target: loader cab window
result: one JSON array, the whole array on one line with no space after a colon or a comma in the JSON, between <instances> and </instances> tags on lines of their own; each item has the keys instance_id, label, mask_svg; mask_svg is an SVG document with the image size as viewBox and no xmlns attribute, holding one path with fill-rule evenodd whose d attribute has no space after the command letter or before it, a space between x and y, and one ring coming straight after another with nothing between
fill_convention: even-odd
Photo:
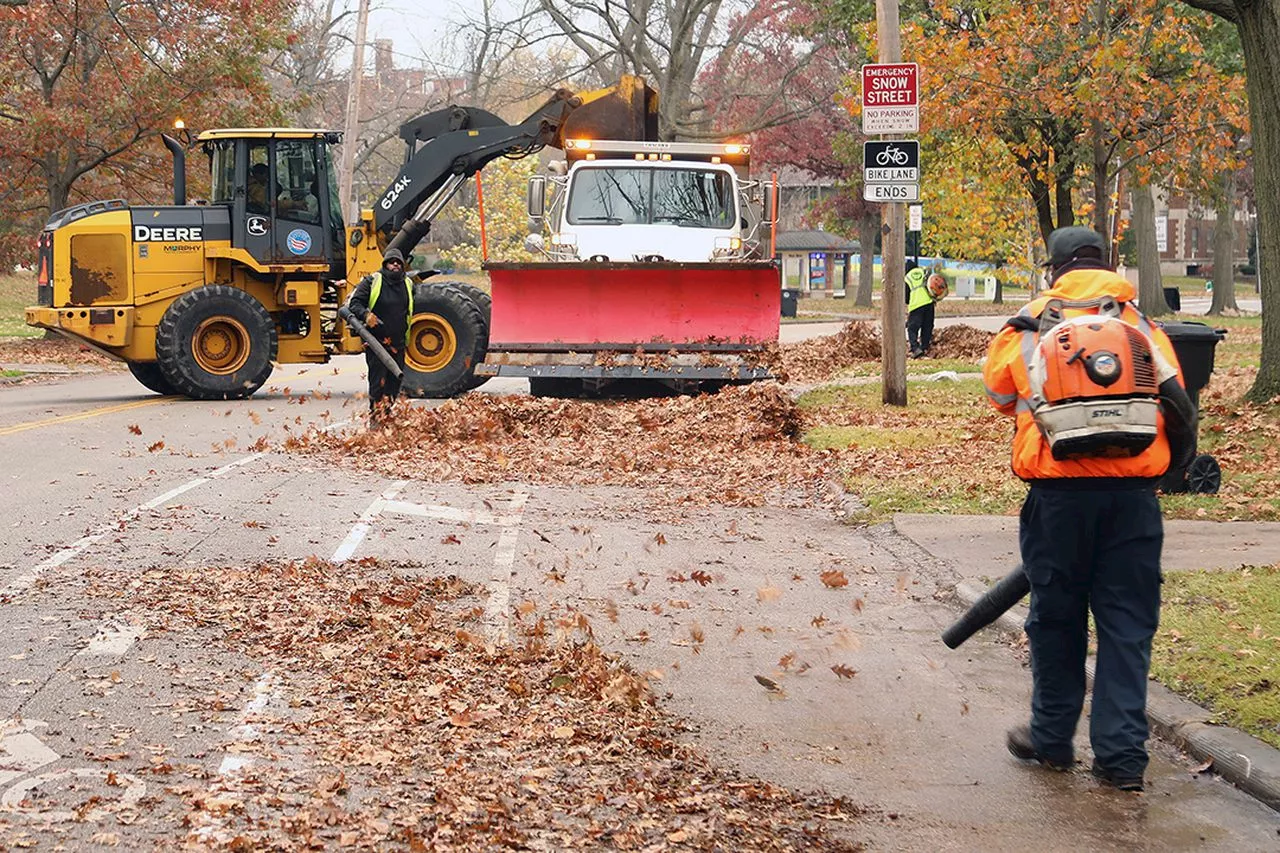
<instances>
[{"instance_id":1,"label":"loader cab window","mask_svg":"<svg viewBox=\"0 0 1280 853\"><path fill-rule=\"evenodd\" d=\"M222 143L209 149L211 160L211 204L233 204L235 191L235 145Z\"/></svg>"},{"instance_id":2,"label":"loader cab window","mask_svg":"<svg viewBox=\"0 0 1280 853\"><path fill-rule=\"evenodd\" d=\"M276 145L276 193L277 215L282 218L316 225L320 224L320 189L317 166L315 141L309 139L277 140Z\"/></svg>"},{"instance_id":3,"label":"loader cab window","mask_svg":"<svg viewBox=\"0 0 1280 853\"><path fill-rule=\"evenodd\" d=\"M332 149L326 146L324 150L325 172L327 176L329 205L330 209L330 221L335 234L337 236L336 245L344 245L343 233L345 222L345 218L337 180L337 173L332 161Z\"/></svg>"},{"instance_id":4,"label":"loader cab window","mask_svg":"<svg viewBox=\"0 0 1280 853\"><path fill-rule=\"evenodd\" d=\"M251 214L269 215L271 211L271 201L273 194L270 184L270 163L267 143L249 144L247 151L246 209Z\"/></svg>"}]
</instances>

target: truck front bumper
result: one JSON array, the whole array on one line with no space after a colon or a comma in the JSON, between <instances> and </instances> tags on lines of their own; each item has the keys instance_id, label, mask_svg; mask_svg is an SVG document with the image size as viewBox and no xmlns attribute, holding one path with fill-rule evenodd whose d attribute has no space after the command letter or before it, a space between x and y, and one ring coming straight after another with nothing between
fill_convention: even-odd
<instances>
[{"instance_id":1,"label":"truck front bumper","mask_svg":"<svg viewBox=\"0 0 1280 853\"><path fill-rule=\"evenodd\" d=\"M489 351L484 362L476 366L475 373L479 376L551 377L581 379L648 379L702 381L708 380L757 381L771 378L763 350L740 353L708 352L695 353L533 352Z\"/></svg>"}]
</instances>

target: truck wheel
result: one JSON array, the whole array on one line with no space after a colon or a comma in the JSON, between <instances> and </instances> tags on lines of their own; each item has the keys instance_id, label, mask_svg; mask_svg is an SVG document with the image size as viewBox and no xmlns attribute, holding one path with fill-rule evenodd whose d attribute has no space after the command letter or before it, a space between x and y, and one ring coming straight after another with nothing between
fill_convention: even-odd
<instances>
[{"instance_id":1,"label":"truck wheel","mask_svg":"<svg viewBox=\"0 0 1280 853\"><path fill-rule=\"evenodd\" d=\"M254 393L269 378L278 349L278 338L274 321L259 301L245 291L225 285L208 285L183 294L166 310L157 329L156 344L157 359L164 377L177 392L196 399L243 399Z\"/></svg>"},{"instance_id":2,"label":"truck wheel","mask_svg":"<svg viewBox=\"0 0 1280 853\"><path fill-rule=\"evenodd\" d=\"M152 362L128 362L128 367L133 376L146 388L158 394L165 395L173 395L178 393L164 376L158 363Z\"/></svg>"},{"instance_id":3,"label":"truck wheel","mask_svg":"<svg viewBox=\"0 0 1280 853\"><path fill-rule=\"evenodd\" d=\"M440 281L433 284L451 286L461 291L477 305L481 312L483 320L483 333L478 352L475 359L475 364L482 362L487 352L491 314L492 299L489 293L476 286L462 282L446 281ZM468 390L476 388L488 381L491 377L472 374L473 378Z\"/></svg>"},{"instance_id":4,"label":"truck wheel","mask_svg":"<svg viewBox=\"0 0 1280 853\"><path fill-rule=\"evenodd\" d=\"M414 289L414 313L407 340L403 389L408 396L422 398L448 398L469 390L475 381L474 368L483 355L487 337L487 327L480 307L455 285L447 283L424 283Z\"/></svg>"}]
</instances>

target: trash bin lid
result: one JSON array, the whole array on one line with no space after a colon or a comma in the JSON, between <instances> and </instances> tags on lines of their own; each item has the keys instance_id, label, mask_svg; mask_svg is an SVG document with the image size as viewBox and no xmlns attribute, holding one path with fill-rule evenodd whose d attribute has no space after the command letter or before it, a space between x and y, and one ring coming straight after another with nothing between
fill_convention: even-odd
<instances>
[{"instance_id":1,"label":"trash bin lid","mask_svg":"<svg viewBox=\"0 0 1280 853\"><path fill-rule=\"evenodd\" d=\"M1179 322L1161 322L1161 326L1172 342L1176 343L1182 341L1196 343L1206 343L1211 342L1215 344L1226 336L1228 330L1210 327L1203 323L1192 321L1181 321Z\"/></svg>"}]
</instances>

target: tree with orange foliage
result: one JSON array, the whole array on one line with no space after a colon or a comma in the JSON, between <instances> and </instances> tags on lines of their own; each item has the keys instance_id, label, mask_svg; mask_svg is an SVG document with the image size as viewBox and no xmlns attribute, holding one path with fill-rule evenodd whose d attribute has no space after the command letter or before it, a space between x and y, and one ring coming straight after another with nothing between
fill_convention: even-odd
<instances>
[{"instance_id":1,"label":"tree with orange foliage","mask_svg":"<svg viewBox=\"0 0 1280 853\"><path fill-rule=\"evenodd\" d=\"M165 154L155 137L180 116L192 127L278 119L275 97L262 74L264 56L284 43L293 5L282 0L159 0L76 2L34 0L17 8L0 7L0 33L6 48L0 55L0 195L29 214L7 224L30 238L39 224L35 218L81 200L157 189L166 182Z\"/></svg>"}]
</instances>

